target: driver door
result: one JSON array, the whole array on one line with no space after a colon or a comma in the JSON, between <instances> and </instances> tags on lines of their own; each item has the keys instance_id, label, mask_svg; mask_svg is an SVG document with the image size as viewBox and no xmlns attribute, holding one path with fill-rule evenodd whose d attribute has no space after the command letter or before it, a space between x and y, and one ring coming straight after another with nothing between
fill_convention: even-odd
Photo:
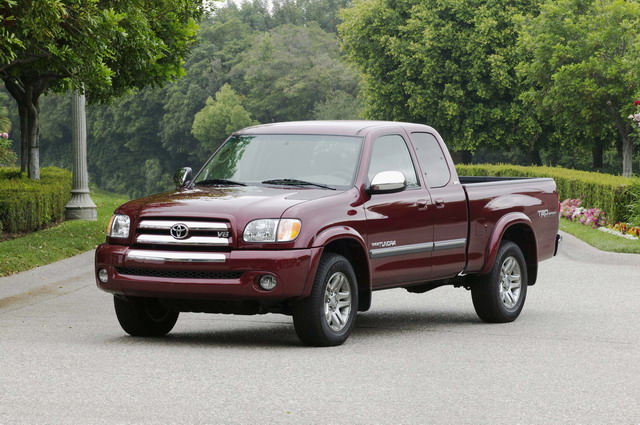
<instances>
[{"instance_id":1,"label":"driver door","mask_svg":"<svg viewBox=\"0 0 640 425\"><path fill-rule=\"evenodd\" d=\"M367 222L367 237L373 279L372 286L376 289L392 286L402 283L415 283L427 280L431 272L431 258L433 246L433 226L427 216L427 206L431 204L429 192L421 185L416 172L415 161L403 136L399 134L387 134L376 138L373 142L371 156L368 167L367 186L376 174L385 171L399 171L404 174L408 188L398 193L371 194L365 204L365 211Z\"/></svg>"}]
</instances>

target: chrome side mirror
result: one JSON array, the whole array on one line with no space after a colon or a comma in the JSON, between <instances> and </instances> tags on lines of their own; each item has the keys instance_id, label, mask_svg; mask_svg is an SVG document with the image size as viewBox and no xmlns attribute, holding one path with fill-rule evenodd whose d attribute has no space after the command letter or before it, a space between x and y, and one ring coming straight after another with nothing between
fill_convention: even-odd
<instances>
[{"instance_id":1,"label":"chrome side mirror","mask_svg":"<svg viewBox=\"0 0 640 425\"><path fill-rule=\"evenodd\" d=\"M183 187L191 180L192 176L192 169L189 167L185 167L181 168L175 173L174 178L174 182L177 188L179 188Z\"/></svg>"},{"instance_id":2,"label":"chrome side mirror","mask_svg":"<svg viewBox=\"0 0 640 425\"><path fill-rule=\"evenodd\" d=\"M380 193L393 193L405 190L407 186L406 179L403 173L398 171L384 171L375 175L372 180L368 191L373 194Z\"/></svg>"}]
</instances>

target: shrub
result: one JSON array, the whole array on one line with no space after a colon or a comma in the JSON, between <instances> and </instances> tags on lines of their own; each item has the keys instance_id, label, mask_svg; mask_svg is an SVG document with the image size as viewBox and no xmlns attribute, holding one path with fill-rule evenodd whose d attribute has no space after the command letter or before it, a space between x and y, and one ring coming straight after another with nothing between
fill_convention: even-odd
<instances>
[{"instance_id":1,"label":"shrub","mask_svg":"<svg viewBox=\"0 0 640 425\"><path fill-rule=\"evenodd\" d=\"M7 133L2 133L4 134L0 134L0 167L12 166L16 163L17 157L15 153L11 148L11 141L1 136L7 135Z\"/></svg>"},{"instance_id":2,"label":"shrub","mask_svg":"<svg viewBox=\"0 0 640 425\"><path fill-rule=\"evenodd\" d=\"M600 173L579 171L557 167L529 167L509 165L456 165L458 175L475 176L547 177L553 178L557 185L560 199L581 199L584 207L589 208L597 207L607 212L608 219L612 222L620 221L624 222L628 221L631 215L630 205L634 200L635 187L640 187L640 180Z\"/></svg>"},{"instance_id":3,"label":"shrub","mask_svg":"<svg viewBox=\"0 0 640 425\"><path fill-rule=\"evenodd\" d=\"M629 207L629 215L628 220L632 225L640 227L640 182L636 182L631 189L632 199L633 199Z\"/></svg>"},{"instance_id":4,"label":"shrub","mask_svg":"<svg viewBox=\"0 0 640 425\"><path fill-rule=\"evenodd\" d=\"M31 232L64 218L64 208L70 197L72 176L69 171L53 167L41 168L41 180L33 181L20 174L19 170L12 168L0 169L0 232L8 233Z\"/></svg>"}]
</instances>

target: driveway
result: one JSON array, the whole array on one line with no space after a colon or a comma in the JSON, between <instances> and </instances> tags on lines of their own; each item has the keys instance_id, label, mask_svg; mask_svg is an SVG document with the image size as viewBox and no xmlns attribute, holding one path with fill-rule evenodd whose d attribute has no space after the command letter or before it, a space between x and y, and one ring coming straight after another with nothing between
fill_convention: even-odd
<instances>
[{"instance_id":1,"label":"driveway","mask_svg":"<svg viewBox=\"0 0 640 425\"><path fill-rule=\"evenodd\" d=\"M418 296L399 289L374 293L372 310L359 315L353 335L343 346L332 348L306 348L298 342L290 318L281 315L239 316L182 314L171 334L163 339L139 339L126 336L116 321L110 295L98 291L92 278L92 253L0 280L0 424L461 424L640 424L640 255L602 253L566 234L559 256L541 264L538 283L530 288L524 311L516 323L491 325L478 321L467 290L444 287Z\"/></svg>"}]
</instances>

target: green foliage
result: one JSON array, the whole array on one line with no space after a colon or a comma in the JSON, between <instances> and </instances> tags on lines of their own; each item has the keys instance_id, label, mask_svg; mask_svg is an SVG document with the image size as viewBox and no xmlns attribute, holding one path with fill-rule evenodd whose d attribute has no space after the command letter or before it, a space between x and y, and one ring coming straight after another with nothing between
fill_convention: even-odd
<instances>
[{"instance_id":1,"label":"green foliage","mask_svg":"<svg viewBox=\"0 0 640 425\"><path fill-rule=\"evenodd\" d=\"M593 144L609 137L613 132L628 150L623 157L625 175L631 175L632 143L627 136L632 132L631 123L627 116L634 111L633 101L640 93L640 80L637 75L640 64L640 46L637 41L640 36L640 3L634 1L616 0L558 0L543 3L539 16L524 20L518 44L524 58L518 67L519 74L523 77L528 88L521 96L530 108L540 116L541 121L553 124L553 131L566 140Z\"/></svg>"},{"instance_id":2,"label":"green foliage","mask_svg":"<svg viewBox=\"0 0 640 425\"><path fill-rule=\"evenodd\" d=\"M10 132L9 131L11 128L11 122L8 115L8 111L5 105L7 100L7 96L4 92L0 92L0 133Z\"/></svg>"},{"instance_id":3,"label":"green foliage","mask_svg":"<svg viewBox=\"0 0 640 425\"><path fill-rule=\"evenodd\" d=\"M20 24L5 26L6 31L0 34L0 43L12 46L0 55L0 77L17 103L20 115L23 158L28 155L28 161L23 161L22 168L28 165L29 178L39 179L39 100L41 95L49 91L63 92L71 89L86 91L90 102L103 102L146 86L154 87L182 76L184 72L182 68L190 44L194 41L197 29L196 22L203 13L203 0L158 0L151 2L132 0L37 0L20 0L7 4L1 12L15 17Z\"/></svg>"},{"instance_id":4,"label":"green foliage","mask_svg":"<svg viewBox=\"0 0 640 425\"><path fill-rule=\"evenodd\" d=\"M632 201L629 206L629 213L628 222L635 226L640 226L640 181L636 181L634 185L632 185L631 189Z\"/></svg>"},{"instance_id":5,"label":"green foliage","mask_svg":"<svg viewBox=\"0 0 640 425\"><path fill-rule=\"evenodd\" d=\"M51 167L42 169L42 178L38 181L33 181L26 178L16 169L0 169L0 222L2 226L1 231L7 233L13 233L34 231L63 218L64 214L64 207L70 198L71 182L72 177L69 171Z\"/></svg>"},{"instance_id":6,"label":"green foliage","mask_svg":"<svg viewBox=\"0 0 640 425\"><path fill-rule=\"evenodd\" d=\"M520 61L515 46L517 36L516 15L535 11L538 3L534 0L479 0L457 1L423 0L362 0L342 12L343 23L338 27L342 44L348 59L362 72L366 105L365 114L368 118L428 123L438 130L452 148L475 150L479 145L493 146L527 142L534 132L525 112L517 100L521 87L515 73L515 65Z\"/></svg>"},{"instance_id":7,"label":"green foliage","mask_svg":"<svg viewBox=\"0 0 640 425\"><path fill-rule=\"evenodd\" d=\"M281 120L316 118L316 111L322 109L332 111L337 118L354 118L360 103L355 98L358 77L338 63L340 56L335 35L327 33L307 19L321 20L317 14L307 11L288 21L280 14L277 19L264 1L256 0L238 5L231 3L218 9L200 22L196 41L184 66L186 75L165 87L147 87L108 104L90 104L87 110L88 156L91 182L102 188L136 197L172 188L171 177L177 168L187 165L197 170L212 152L193 135L192 130L195 115L205 107L207 99L228 83L243 99L242 106L256 119L262 106L255 99L267 93L279 108L278 115ZM287 23L296 25L289 31L291 39L299 32L302 38L298 43L304 47L296 51L297 57L283 65L282 61L292 59L287 46L296 47L296 41L277 48L286 53L284 58L275 54L269 57L276 65L268 61L255 65L267 69L277 66L284 70L282 84L287 84L284 78L290 78L291 88L273 87L267 79L261 89L252 93L243 80L245 73L233 70L253 46L255 39L271 30L277 34L282 31L276 28ZM42 97L40 104L41 114L40 147L43 164L71 168L70 96L50 94ZM320 0L325 15L335 17L343 0ZM273 115L264 113L260 121L271 122ZM303 98L304 103L296 103L296 96ZM19 127L18 121L14 119L14 128ZM287 7L294 7L295 3L289 2Z\"/></svg>"},{"instance_id":8,"label":"green foliage","mask_svg":"<svg viewBox=\"0 0 640 425\"><path fill-rule=\"evenodd\" d=\"M459 175L470 176L539 177L551 177L556 181L560 199L582 199L584 207L597 207L605 211L609 221L627 221L630 214L629 206L633 200L634 186L640 184L639 180L606 174L591 172L579 171L556 167L528 167L508 165L455 165Z\"/></svg>"},{"instance_id":9,"label":"green foliage","mask_svg":"<svg viewBox=\"0 0 640 425\"><path fill-rule=\"evenodd\" d=\"M201 16L203 9L201 0L184 0L180 2L165 0L149 2L110 0L98 2L94 0L20 0L8 2L4 9L19 21L19 25L5 26L6 32L3 38L3 44L12 38L17 41L9 54L5 54L0 64L0 74L4 80L17 80L25 84L37 81L44 85L43 91L49 88L66 91L70 86L90 92L94 100L104 100L147 85L157 85L182 75L183 58L188 51L188 46L194 39L197 28L196 21Z\"/></svg>"},{"instance_id":10,"label":"green foliage","mask_svg":"<svg viewBox=\"0 0 640 425\"><path fill-rule=\"evenodd\" d=\"M314 22L320 26L324 31L335 33L339 22L337 11L348 6L351 0L276 0L271 3L273 11L271 21L274 27L285 24L302 25L310 22Z\"/></svg>"},{"instance_id":11,"label":"green foliage","mask_svg":"<svg viewBox=\"0 0 640 425\"><path fill-rule=\"evenodd\" d=\"M11 30L11 27L17 25L17 18L10 12L10 8L14 7L17 1L13 0L0 0L0 63L6 63L15 59L16 55L16 51L22 47L22 43Z\"/></svg>"},{"instance_id":12,"label":"green foliage","mask_svg":"<svg viewBox=\"0 0 640 425\"><path fill-rule=\"evenodd\" d=\"M360 100L355 97L355 96L343 91L337 91L327 96L328 97L322 102L316 103L313 110L313 118L320 120L347 120L360 118L362 107Z\"/></svg>"},{"instance_id":13,"label":"green foliage","mask_svg":"<svg viewBox=\"0 0 640 425\"><path fill-rule=\"evenodd\" d=\"M17 159L15 152L11 148L12 144L10 140L0 137L0 167L6 167L14 165Z\"/></svg>"},{"instance_id":14,"label":"green foliage","mask_svg":"<svg viewBox=\"0 0 640 425\"><path fill-rule=\"evenodd\" d=\"M246 107L259 122L271 122L310 119L315 104L325 101L328 96L337 91L354 93L358 82L357 77L347 66L340 61L338 43L335 35L326 32L316 25L310 24L306 26L283 25L268 32L256 35L250 47L241 55L241 59L231 70L233 84L240 93L246 96Z\"/></svg>"},{"instance_id":15,"label":"green foliage","mask_svg":"<svg viewBox=\"0 0 640 425\"><path fill-rule=\"evenodd\" d=\"M197 139L201 142L200 154L203 156L211 153L217 149L231 133L248 126L258 124L251 117L242 104L243 99L232 89L230 85L226 84L215 94L215 102L210 96L206 102L206 106L196 114L193 124L192 132Z\"/></svg>"}]
</instances>

